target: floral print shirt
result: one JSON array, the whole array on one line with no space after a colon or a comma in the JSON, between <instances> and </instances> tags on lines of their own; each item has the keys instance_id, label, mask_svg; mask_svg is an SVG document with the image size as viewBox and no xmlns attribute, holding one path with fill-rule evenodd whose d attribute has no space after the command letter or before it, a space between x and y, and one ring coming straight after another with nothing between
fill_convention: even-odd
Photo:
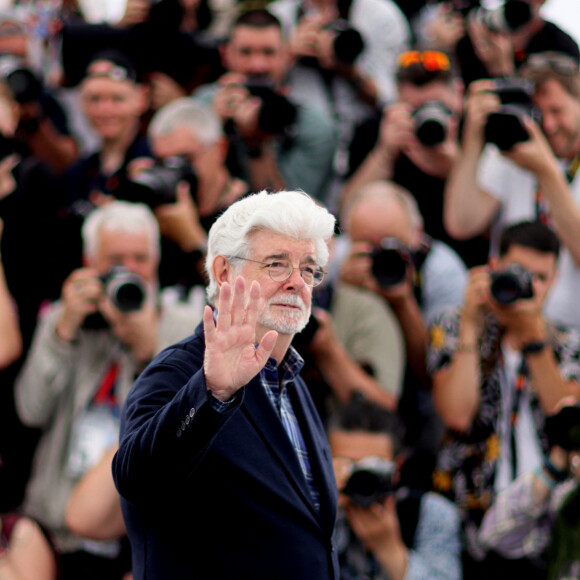
<instances>
[{"instance_id":1,"label":"floral print shirt","mask_svg":"<svg viewBox=\"0 0 580 580\"><path fill-rule=\"evenodd\" d=\"M450 430L445 433L433 477L434 488L455 502L462 514L467 548L477 558L483 557L483 553L476 539L478 527L485 512L493 500L496 467L501 447L500 434L502 407L502 381L506 381L501 352L501 331L494 317L490 313L485 320L479 342L482 381L479 410L469 430L465 434ZM459 309L447 309L440 312L430 326L427 356L427 368L430 375L450 364L458 344L460 313ZM578 331L558 326L550 326L550 343L562 376L567 380L580 380L580 335ZM533 417L543 451L547 453L548 443L543 431L544 418L522 355L520 373L525 380L524 389L529 390Z\"/></svg>"}]
</instances>

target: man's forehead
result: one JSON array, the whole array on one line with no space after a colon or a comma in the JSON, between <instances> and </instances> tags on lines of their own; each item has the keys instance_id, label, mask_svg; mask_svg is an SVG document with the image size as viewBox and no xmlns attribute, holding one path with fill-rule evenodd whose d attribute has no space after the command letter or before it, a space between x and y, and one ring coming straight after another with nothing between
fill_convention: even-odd
<instances>
[{"instance_id":1,"label":"man's forehead","mask_svg":"<svg viewBox=\"0 0 580 580\"><path fill-rule=\"evenodd\" d=\"M258 27L243 25L239 25L232 31L231 43L238 48L247 45L265 44L278 47L282 44L282 30L275 26Z\"/></svg>"}]
</instances>

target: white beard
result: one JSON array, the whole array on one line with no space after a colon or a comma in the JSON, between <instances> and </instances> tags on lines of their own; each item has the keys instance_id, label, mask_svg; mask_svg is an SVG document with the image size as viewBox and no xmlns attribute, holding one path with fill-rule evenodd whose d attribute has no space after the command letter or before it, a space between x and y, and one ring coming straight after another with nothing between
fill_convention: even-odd
<instances>
[{"instance_id":1,"label":"white beard","mask_svg":"<svg viewBox=\"0 0 580 580\"><path fill-rule=\"evenodd\" d=\"M262 305L258 318L258 322L264 327L275 330L282 334L295 334L301 332L305 327L310 317L310 308L307 309L303 300L297 294L286 294L282 295L275 295ZM271 307L272 303L281 304L287 304L299 307L300 310L289 310L279 311Z\"/></svg>"}]
</instances>

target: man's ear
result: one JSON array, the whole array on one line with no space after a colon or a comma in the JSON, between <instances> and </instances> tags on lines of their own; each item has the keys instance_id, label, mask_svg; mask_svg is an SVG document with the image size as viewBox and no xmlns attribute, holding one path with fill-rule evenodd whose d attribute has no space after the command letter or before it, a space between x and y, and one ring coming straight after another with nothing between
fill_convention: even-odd
<instances>
[{"instance_id":1,"label":"man's ear","mask_svg":"<svg viewBox=\"0 0 580 580\"><path fill-rule=\"evenodd\" d=\"M231 282L231 275L232 267L226 257L222 255L217 255L214 259L212 263L212 272L215 279L219 288L225 282Z\"/></svg>"}]
</instances>

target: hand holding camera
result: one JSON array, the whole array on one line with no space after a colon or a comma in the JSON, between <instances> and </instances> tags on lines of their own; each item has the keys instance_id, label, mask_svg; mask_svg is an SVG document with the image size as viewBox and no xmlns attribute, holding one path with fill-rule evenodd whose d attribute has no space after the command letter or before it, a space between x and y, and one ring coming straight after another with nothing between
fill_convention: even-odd
<instances>
[{"instance_id":1,"label":"hand holding camera","mask_svg":"<svg viewBox=\"0 0 580 580\"><path fill-rule=\"evenodd\" d=\"M58 336L64 340L69 342L74 340L86 317L99 311L99 304L103 296L103 285L96 270L92 268L81 268L72 272L64 282L62 290L62 299L64 303L64 310L56 329Z\"/></svg>"}]
</instances>

